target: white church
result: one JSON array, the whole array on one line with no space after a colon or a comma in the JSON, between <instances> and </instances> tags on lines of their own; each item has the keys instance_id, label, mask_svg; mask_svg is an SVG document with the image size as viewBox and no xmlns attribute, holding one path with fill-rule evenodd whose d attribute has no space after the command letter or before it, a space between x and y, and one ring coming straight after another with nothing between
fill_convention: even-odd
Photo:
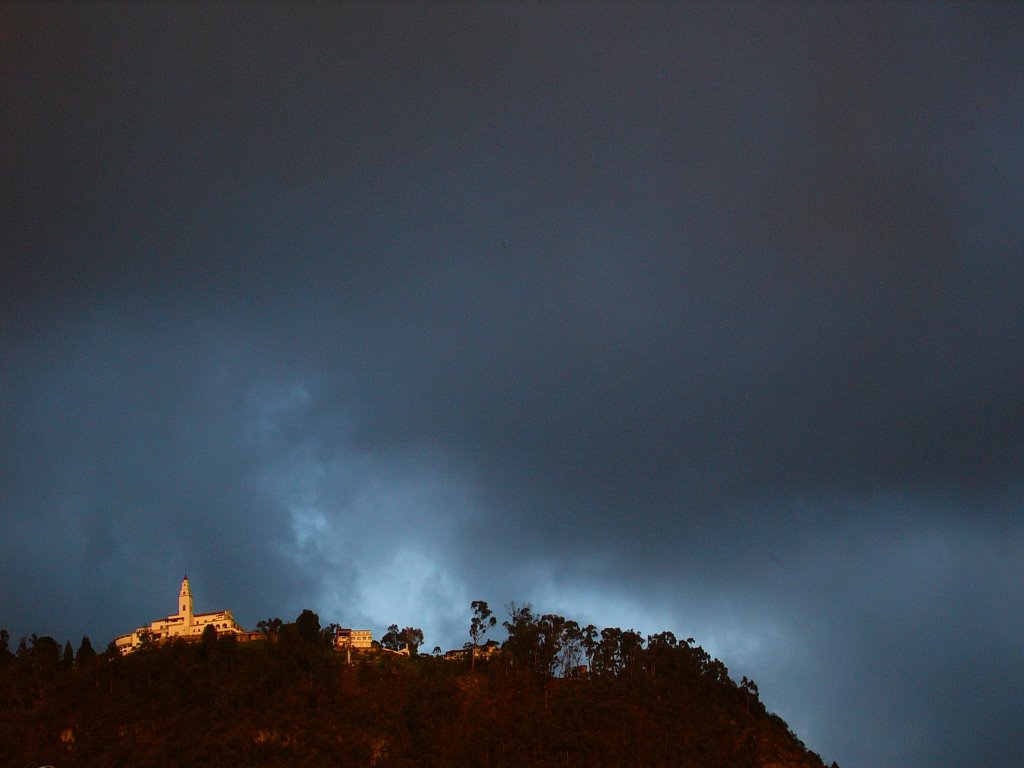
<instances>
[{"instance_id":1,"label":"white church","mask_svg":"<svg viewBox=\"0 0 1024 768\"><path fill-rule=\"evenodd\" d=\"M212 626L218 635L228 635L247 636L246 630L237 623L229 610L197 614L193 610L193 599L187 573L182 582L178 598L178 613L152 622L129 633L115 638L114 642L119 652L123 655L133 652L145 642L161 642L178 638L198 640L207 626Z\"/></svg>"}]
</instances>

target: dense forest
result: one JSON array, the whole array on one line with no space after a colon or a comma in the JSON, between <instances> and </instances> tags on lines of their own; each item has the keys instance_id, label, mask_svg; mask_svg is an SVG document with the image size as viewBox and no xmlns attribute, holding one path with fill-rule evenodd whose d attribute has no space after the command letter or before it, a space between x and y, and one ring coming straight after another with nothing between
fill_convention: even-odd
<instances>
[{"instance_id":1,"label":"dense forest","mask_svg":"<svg viewBox=\"0 0 1024 768\"><path fill-rule=\"evenodd\" d=\"M500 768L529 766L704 767L784 766L821 768L822 764L759 699L757 685L746 678L735 684L725 666L689 639L681 641L669 632L644 637L628 629L583 627L560 616L534 614L530 606L510 606L506 640L499 651L483 639L496 622L485 602L474 602L467 653L455 659L417 652L422 632L391 626L386 646L406 639L408 656L382 651L348 654L332 648L333 629L321 629L318 616L307 610L292 624L275 619L259 622L262 639L245 642L209 631L199 641L152 644L122 658L112 649L97 654L86 637L76 651L47 637L25 638L12 653L6 631L0 635L0 755L5 766L252 766L416 766Z\"/></svg>"}]
</instances>

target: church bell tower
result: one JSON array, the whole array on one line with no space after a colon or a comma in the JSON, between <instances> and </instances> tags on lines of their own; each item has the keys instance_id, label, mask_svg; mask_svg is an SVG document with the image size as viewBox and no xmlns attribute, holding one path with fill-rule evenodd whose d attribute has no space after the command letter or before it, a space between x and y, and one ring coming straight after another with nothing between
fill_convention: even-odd
<instances>
[{"instance_id":1,"label":"church bell tower","mask_svg":"<svg viewBox=\"0 0 1024 768\"><path fill-rule=\"evenodd\" d=\"M185 628L191 628L193 621L193 599L188 579L186 574L183 579L178 600L179 614L184 620L184 624Z\"/></svg>"}]
</instances>

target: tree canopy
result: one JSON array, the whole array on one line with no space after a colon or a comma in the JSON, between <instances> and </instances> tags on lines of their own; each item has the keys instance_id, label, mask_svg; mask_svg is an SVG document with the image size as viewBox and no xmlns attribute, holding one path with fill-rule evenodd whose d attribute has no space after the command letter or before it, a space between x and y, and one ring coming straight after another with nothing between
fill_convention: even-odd
<instances>
[{"instance_id":1,"label":"tree canopy","mask_svg":"<svg viewBox=\"0 0 1024 768\"><path fill-rule=\"evenodd\" d=\"M598 629L555 614L536 614L531 605L510 606L502 650L471 660L449 660L440 655L360 654L352 664L319 639L319 618L311 611L249 643L211 633L199 642L152 643L145 652L122 657L115 651L90 657L84 637L73 666L61 664L61 645L48 636L25 638L0 672L0 753L10 765L178 765L221 765L227 749L236 763L255 766L358 765L445 768L479 763L496 768L601 768L679 766L706 768L786 765L792 768L824 768L819 757L807 751L781 718L766 711L754 680L732 681L724 664L693 643L666 631L644 637L634 630L611 627ZM421 630L395 623L383 639L410 649L423 643ZM473 601L477 643L495 623L486 602Z\"/></svg>"}]
</instances>

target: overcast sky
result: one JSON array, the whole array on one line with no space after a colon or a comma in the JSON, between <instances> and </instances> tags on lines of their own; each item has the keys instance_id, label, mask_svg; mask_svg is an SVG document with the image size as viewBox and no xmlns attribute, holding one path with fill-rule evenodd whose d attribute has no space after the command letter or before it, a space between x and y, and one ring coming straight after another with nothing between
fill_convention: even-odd
<instances>
[{"instance_id":1,"label":"overcast sky","mask_svg":"<svg viewBox=\"0 0 1024 768\"><path fill-rule=\"evenodd\" d=\"M115 635L172 612L183 571L190 575L198 611L229 608L243 625L312 608L327 622L382 631L392 622L423 627L428 648L466 642L470 600L487 599L502 619L511 600L597 624L694 637L739 676L748 675L809 747L846 768L1017 766L1024 748L1024 140L1024 5L1002 4L715 3L623 4L0 5L0 627L104 646Z\"/></svg>"}]
</instances>

